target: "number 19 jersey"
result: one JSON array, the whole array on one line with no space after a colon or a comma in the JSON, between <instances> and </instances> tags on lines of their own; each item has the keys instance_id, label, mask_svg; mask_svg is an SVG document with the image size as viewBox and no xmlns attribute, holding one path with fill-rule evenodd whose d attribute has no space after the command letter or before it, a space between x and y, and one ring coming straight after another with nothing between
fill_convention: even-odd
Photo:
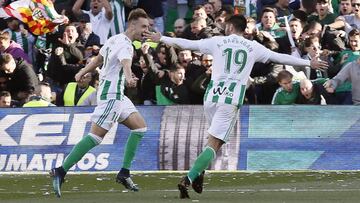
<instances>
[{"instance_id":1,"label":"number 19 jersey","mask_svg":"<svg viewBox=\"0 0 360 203\"><path fill-rule=\"evenodd\" d=\"M213 55L213 62L211 79L204 96L204 101L208 101L216 103L224 103L237 106L242 105L246 89L246 85L252 69L255 62L267 62L272 52L255 41L248 40L238 35L233 34L228 36L220 36L201 40L197 42L199 49L202 53Z\"/></svg>"}]
</instances>

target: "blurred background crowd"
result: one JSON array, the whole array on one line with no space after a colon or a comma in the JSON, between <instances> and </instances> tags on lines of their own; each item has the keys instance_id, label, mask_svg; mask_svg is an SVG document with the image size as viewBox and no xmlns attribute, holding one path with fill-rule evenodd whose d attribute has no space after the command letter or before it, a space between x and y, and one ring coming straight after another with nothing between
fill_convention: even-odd
<instances>
[{"instance_id":1,"label":"blurred background crowd","mask_svg":"<svg viewBox=\"0 0 360 203\"><path fill-rule=\"evenodd\" d=\"M96 105L96 90L99 83L100 66L94 73L88 73L80 82L75 82L74 75L97 55L101 47L108 38L125 31L127 15L133 8L143 8L150 17L150 30L162 33L167 36L184 38L194 40L224 35L224 23L228 17L237 14L247 15L247 27L244 33L245 38L257 41L273 51L307 59L317 58L328 62L328 69L315 69L311 67L294 67L273 63L256 63L249 79L245 100L245 104L360 104L360 64L357 60L360 52L360 0L252 0L246 1L230 0L56 0L54 5L57 12L67 16L70 20L69 24L59 26L56 32L38 36L33 35L22 22L14 18L0 19L0 107L62 106L83 106ZM213 56L187 50L183 50L160 43L143 40L134 42L134 52L132 69L134 76L138 78L137 88L126 88L125 93L136 105L202 104L202 99L211 76ZM3 7L13 2L0 0Z\"/></svg>"}]
</instances>

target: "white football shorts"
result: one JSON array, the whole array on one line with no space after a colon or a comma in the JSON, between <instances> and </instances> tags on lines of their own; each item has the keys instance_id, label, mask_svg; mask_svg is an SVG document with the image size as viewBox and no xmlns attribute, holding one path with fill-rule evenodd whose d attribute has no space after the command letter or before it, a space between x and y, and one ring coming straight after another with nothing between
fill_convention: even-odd
<instances>
[{"instance_id":1,"label":"white football shorts","mask_svg":"<svg viewBox=\"0 0 360 203\"><path fill-rule=\"evenodd\" d=\"M131 113L138 112L136 108L132 102L125 95L123 100L117 100L113 99L107 100L98 100L98 105L96 106L94 111L91 117L91 121L95 123L99 126L107 130L110 130L114 123L118 122L120 123L127 119L130 115Z\"/></svg>"},{"instance_id":2,"label":"white football shorts","mask_svg":"<svg viewBox=\"0 0 360 203\"><path fill-rule=\"evenodd\" d=\"M210 126L208 130L208 133L213 136L225 142L229 139L229 136L231 132L232 131L238 116L238 107L235 106L230 104L216 103L204 101L204 111L206 119Z\"/></svg>"}]
</instances>

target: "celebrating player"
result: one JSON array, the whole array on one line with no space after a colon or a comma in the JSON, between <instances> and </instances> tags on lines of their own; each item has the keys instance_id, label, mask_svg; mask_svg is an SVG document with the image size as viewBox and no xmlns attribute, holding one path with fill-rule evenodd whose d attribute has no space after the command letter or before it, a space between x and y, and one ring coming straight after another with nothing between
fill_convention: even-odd
<instances>
[{"instance_id":1,"label":"celebrating player","mask_svg":"<svg viewBox=\"0 0 360 203\"><path fill-rule=\"evenodd\" d=\"M138 79L132 76L131 68L133 53L132 40L142 40L143 34L148 30L149 26L148 17L145 11L141 9L135 9L129 14L127 30L123 33L114 36L108 39L100 51L99 55L86 66L77 73L75 77L76 81L80 81L85 74L92 71L97 67L102 64L100 76L100 83L97 94L97 106L94 111L91 118L92 123L90 133L81 140L72 150L61 167L52 169L50 173L53 178L53 185L55 193L59 198L61 195L61 186L64 181L64 178L68 170L75 164L90 150L94 147L100 144L106 134L116 121L128 127L131 131L126 144L122 168L117 175L116 181L122 184L128 189L134 191L138 191L138 187L133 182L130 177L130 167L138 145L144 134L147 130L146 123L131 101L124 95L124 86L135 87Z\"/></svg>"},{"instance_id":2,"label":"celebrating player","mask_svg":"<svg viewBox=\"0 0 360 203\"><path fill-rule=\"evenodd\" d=\"M144 35L153 41L157 42L161 41L167 44L176 46L184 49L197 50L205 54L209 54L213 56L213 66L211 80L204 95L204 107L205 115L210 125L208 131L209 135L207 145L199 156L198 156L188 174L182 179L178 185L180 193L180 198L189 198L188 192L188 188L191 184L195 192L201 193L203 189L203 183L204 171L215 158L216 153L227 140L238 116L238 112L239 108L243 103L247 82L251 71L255 62L261 62L265 63L270 60L274 62L297 66L310 66L313 68L326 68L327 64L315 58L310 61L283 54L279 54L266 48L255 41L251 41L244 38L242 36L246 27L246 20L244 16L236 15L229 18L226 23L225 34L228 36L218 36L201 40L189 40L177 38L172 38L163 36L159 33L152 33L148 32Z\"/></svg>"}]
</instances>

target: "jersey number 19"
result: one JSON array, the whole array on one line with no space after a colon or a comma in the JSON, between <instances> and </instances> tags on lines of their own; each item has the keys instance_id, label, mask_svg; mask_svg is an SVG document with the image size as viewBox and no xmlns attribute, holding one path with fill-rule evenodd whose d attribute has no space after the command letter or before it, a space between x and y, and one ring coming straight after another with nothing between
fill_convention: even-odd
<instances>
[{"instance_id":1,"label":"jersey number 19","mask_svg":"<svg viewBox=\"0 0 360 203\"><path fill-rule=\"evenodd\" d=\"M223 51L223 56L226 56L225 63L225 73L230 74L231 72L230 71L232 66L236 67L235 71L231 73L235 74L240 74L243 69L244 69L247 59L247 53L244 51L245 50L228 48Z\"/></svg>"}]
</instances>

